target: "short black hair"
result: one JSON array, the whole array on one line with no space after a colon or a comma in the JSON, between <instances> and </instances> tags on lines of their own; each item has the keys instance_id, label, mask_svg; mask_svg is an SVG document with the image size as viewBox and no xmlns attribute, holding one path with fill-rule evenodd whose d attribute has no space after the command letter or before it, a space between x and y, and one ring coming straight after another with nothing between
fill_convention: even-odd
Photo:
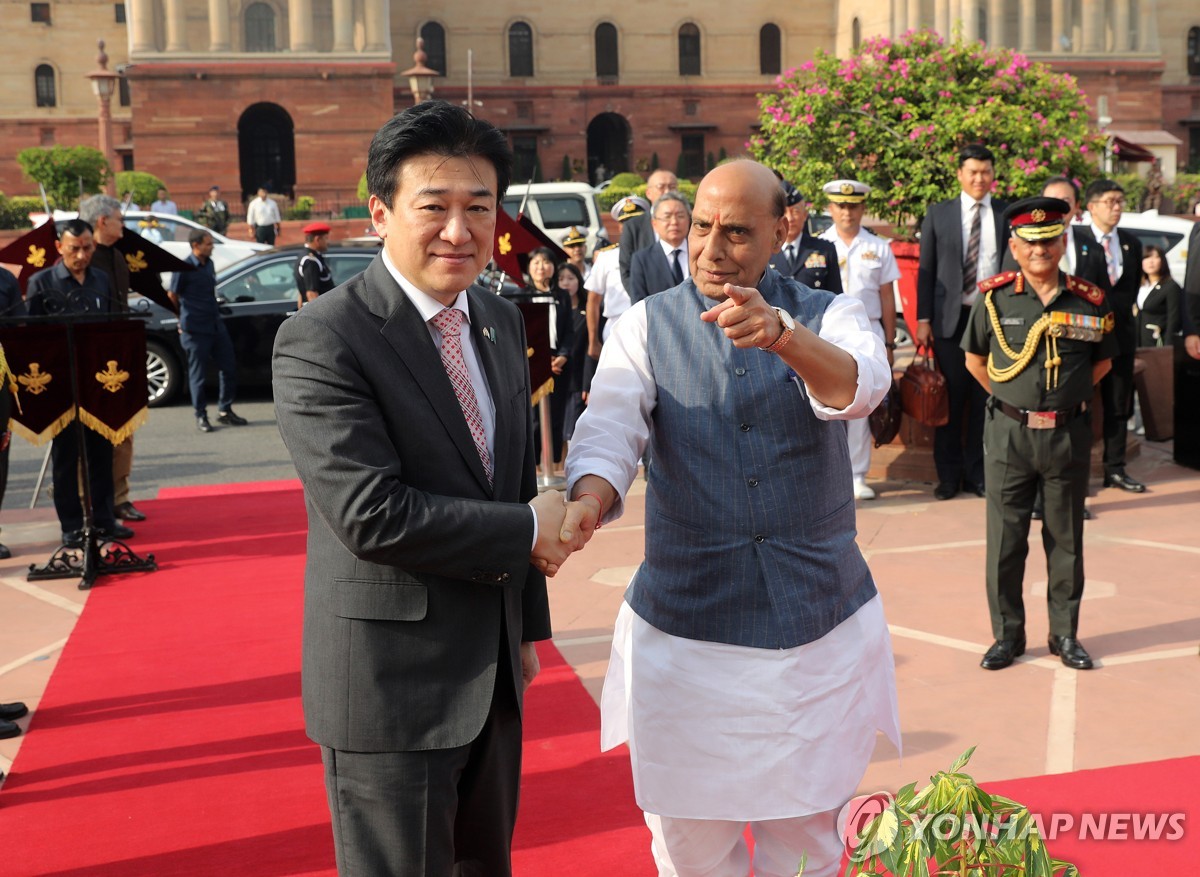
<instances>
[{"instance_id":1,"label":"short black hair","mask_svg":"<svg viewBox=\"0 0 1200 877\"><path fill-rule=\"evenodd\" d=\"M507 190L512 176L512 154L505 135L490 123L476 118L465 109L441 100L428 100L401 112L384 124L375 135L370 145L366 175L368 191L391 208L394 199L399 169L407 159L420 155L437 155L449 158L481 156L491 162L497 174L497 204Z\"/></svg>"},{"instance_id":2,"label":"short black hair","mask_svg":"<svg viewBox=\"0 0 1200 877\"><path fill-rule=\"evenodd\" d=\"M960 168L969 160L987 161L995 165L995 157L991 150L985 145L981 143L973 143L965 146L958 152L958 167Z\"/></svg>"},{"instance_id":3,"label":"short black hair","mask_svg":"<svg viewBox=\"0 0 1200 877\"><path fill-rule=\"evenodd\" d=\"M556 267L554 280L552 284L553 288L559 289L558 282L559 277L562 271L567 270L574 274L578 282L577 289L574 295L573 306L580 307L586 305L586 292L583 275L577 267L572 263L568 261L560 264Z\"/></svg>"},{"instance_id":4,"label":"short black hair","mask_svg":"<svg viewBox=\"0 0 1200 877\"><path fill-rule=\"evenodd\" d=\"M1053 185L1065 184L1070 186L1073 191L1075 200L1078 203L1081 197L1079 186L1073 179L1063 175L1056 175L1047 179L1042 186L1042 193L1044 194L1047 188Z\"/></svg>"},{"instance_id":5,"label":"short black hair","mask_svg":"<svg viewBox=\"0 0 1200 877\"><path fill-rule=\"evenodd\" d=\"M1103 178L1094 181L1088 185L1086 192L1086 202L1090 203L1109 192L1115 191L1124 194L1125 190L1116 180Z\"/></svg>"},{"instance_id":6,"label":"short black hair","mask_svg":"<svg viewBox=\"0 0 1200 877\"><path fill-rule=\"evenodd\" d=\"M556 253L551 248L544 246L540 246L528 252L528 260L531 261L536 257L543 257L557 267L560 261Z\"/></svg>"},{"instance_id":7,"label":"short black hair","mask_svg":"<svg viewBox=\"0 0 1200 877\"><path fill-rule=\"evenodd\" d=\"M1161 246L1150 244L1143 247L1143 259L1147 256L1154 254L1159 255L1161 268L1160 279L1167 279L1171 278L1170 267L1165 253ZM1143 279L1148 279L1143 270L1142 275Z\"/></svg>"},{"instance_id":8,"label":"short black hair","mask_svg":"<svg viewBox=\"0 0 1200 877\"><path fill-rule=\"evenodd\" d=\"M75 218L67 221L63 224L59 232L59 240L64 235L69 234L76 237L81 237L85 234L94 234L93 226L89 223L79 218Z\"/></svg>"},{"instance_id":9,"label":"short black hair","mask_svg":"<svg viewBox=\"0 0 1200 877\"><path fill-rule=\"evenodd\" d=\"M188 242L190 246L202 243L205 238L211 238L212 236L208 230L198 228L192 230L188 236Z\"/></svg>"}]
</instances>

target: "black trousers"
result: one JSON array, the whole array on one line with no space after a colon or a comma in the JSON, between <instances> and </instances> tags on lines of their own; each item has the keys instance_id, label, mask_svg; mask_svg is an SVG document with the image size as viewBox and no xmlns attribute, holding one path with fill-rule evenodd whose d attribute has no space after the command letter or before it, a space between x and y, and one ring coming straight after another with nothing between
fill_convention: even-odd
<instances>
[{"instance_id":1,"label":"black trousers","mask_svg":"<svg viewBox=\"0 0 1200 877\"><path fill-rule=\"evenodd\" d=\"M339 877L511 877L511 841L516 819L520 772L522 727L519 707L506 652L499 664L491 708L480 734L468 745L451 749L407 752L356 753L322 747L327 796L332 818Z\"/></svg>"},{"instance_id":2,"label":"black trousers","mask_svg":"<svg viewBox=\"0 0 1200 877\"><path fill-rule=\"evenodd\" d=\"M1126 460L1127 422L1132 415L1134 383L1133 379L1135 355L1132 351L1113 356L1111 371L1099 382L1103 406L1103 463L1105 475L1124 470Z\"/></svg>"},{"instance_id":3,"label":"black trousers","mask_svg":"<svg viewBox=\"0 0 1200 877\"><path fill-rule=\"evenodd\" d=\"M934 439L934 458L939 482L952 484L958 486L963 484L984 485L983 445L984 411L987 394L965 367L965 353L960 346L968 321L970 309L963 307L953 337L947 338L935 337L933 344L938 364L946 378L949 407L949 420L947 424L936 429Z\"/></svg>"},{"instance_id":4,"label":"black trousers","mask_svg":"<svg viewBox=\"0 0 1200 877\"><path fill-rule=\"evenodd\" d=\"M52 480L54 492L53 500L62 531L80 530L84 525L79 485L79 453L76 423L71 423L54 438L51 447ZM113 475L112 471L113 445L96 431L84 427L84 447L87 455L93 522L97 526L109 528L115 524Z\"/></svg>"},{"instance_id":5,"label":"black trousers","mask_svg":"<svg viewBox=\"0 0 1200 877\"><path fill-rule=\"evenodd\" d=\"M268 244L274 247L276 238L275 225L267 225L265 226L255 226L255 236L256 242Z\"/></svg>"}]
</instances>

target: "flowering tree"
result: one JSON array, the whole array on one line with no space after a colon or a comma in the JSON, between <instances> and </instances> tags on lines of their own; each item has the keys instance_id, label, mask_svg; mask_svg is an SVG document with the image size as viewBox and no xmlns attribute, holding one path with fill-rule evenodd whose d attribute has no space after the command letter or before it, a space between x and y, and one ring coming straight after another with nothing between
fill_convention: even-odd
<instances>
[{"instance_id":1,"label":"flowering tree","mask_svg":"<svg viewBox=\"0 0 1200 877\"><path fill-rule=\"evenodd\" d=\"M1084 184L1095 175L1104 140L1090 125L1083 96L1072 76L1056 73L1014 51L958 41L948 45L934 31L913 31L894 42L880 37L864 42L855 56L842 59L819 50L815 59L778 77L776 91L760 95L761 131L749 143L755 157L777 170L820 205L822 185L837 178L854 178L872 185L867 211L898 226L921 220L928 205L953 196L959 190L955 178L957 151L967 143L984 142L996 154L996 195L1008 198L1035 195L1047 177L1061 173Z\"/></svg>"}]
</instances>

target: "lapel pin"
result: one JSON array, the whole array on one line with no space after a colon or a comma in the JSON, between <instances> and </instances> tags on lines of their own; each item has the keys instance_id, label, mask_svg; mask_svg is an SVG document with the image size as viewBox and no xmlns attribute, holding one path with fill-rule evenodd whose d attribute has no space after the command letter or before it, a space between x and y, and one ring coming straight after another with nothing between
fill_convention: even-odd
<instances>
[{"instance_id":1,"label":"lapel pin","mask_svg":"<svg viewBox=\"0 0 1200 877\"><path fill-rule=\"evenodd\" d=\"M483 334L490 342L495 343L496 338L495 329L492 327L485 327L482 331Z\"/></svg>"}]
</instances>

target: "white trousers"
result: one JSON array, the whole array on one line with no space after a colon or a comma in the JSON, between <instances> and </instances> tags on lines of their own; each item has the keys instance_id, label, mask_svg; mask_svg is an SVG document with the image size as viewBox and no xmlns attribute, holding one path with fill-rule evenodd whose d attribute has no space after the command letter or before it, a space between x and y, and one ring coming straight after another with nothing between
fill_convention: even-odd
<instances>
[{"instance_id":1,"label":"white trousers","mask_svg":"<svg viewBox=\"0 0 1200 877\"><path fill-rule=\"evenodd\" d=\"M847 439L853 480L859 480L864 479L870 467L870 459L873 442L873 438L870 432L869 421L867 417L847 420ZM882 340L883 336L882 324L877 320L871 320L870 325L877 336Z\"/></svg>"},{"instance_id":2,"label":"white trousers","mask_svg":"<svg viewBox=\"0 0 1200 877\"><path fill-rule=\"evenodd\" d=\"M746 877L750 872L751 858L744 834L748 824L754 841L753 874L757 877L795 877L802 856L807 855L804 877L836 877L844 848L836 827L837 810L797 818L748 823L735 821L680 819L645 813L645 819L652 834L652 850L660 877Z\"/></svg>"}]
</instances>

